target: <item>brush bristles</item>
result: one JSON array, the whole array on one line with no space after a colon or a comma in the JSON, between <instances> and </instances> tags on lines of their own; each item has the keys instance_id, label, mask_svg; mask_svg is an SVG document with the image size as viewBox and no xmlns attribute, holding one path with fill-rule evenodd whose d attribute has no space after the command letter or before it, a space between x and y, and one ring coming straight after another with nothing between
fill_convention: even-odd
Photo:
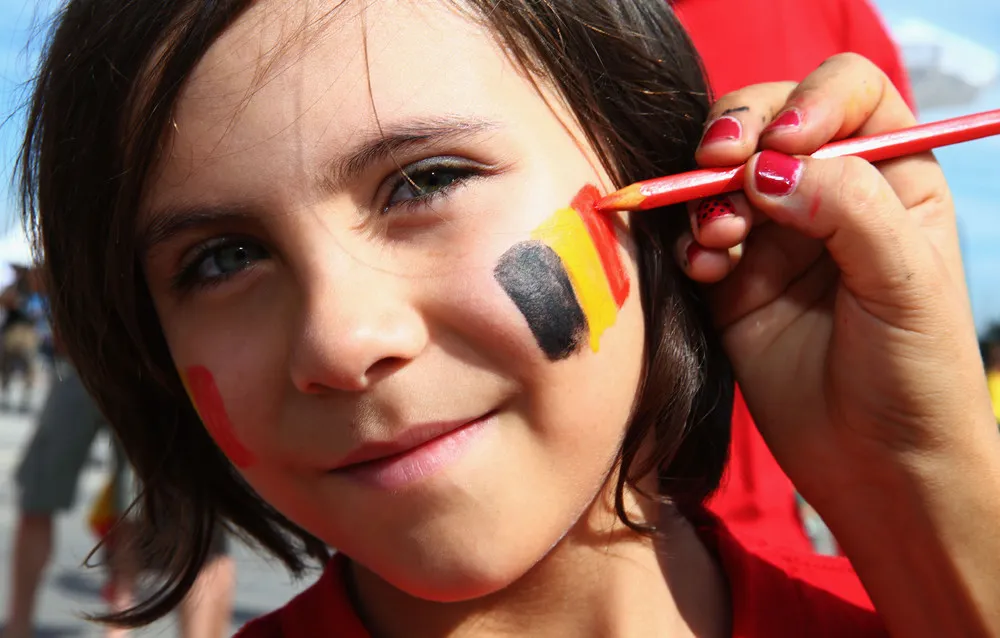
<instances>
[{"instance_id":1,"label":"brush bristles","mask_svg":"<svg viewBox=\"0 0 1000 638\"><path fill-rule=\"evenodd\" d=\"M595 207L598 211L607 212L631 210L639 209L646 198L641 192L638 184L634 184L629 186L608 195L597 202Z\"/></svg>"}]
</instances>

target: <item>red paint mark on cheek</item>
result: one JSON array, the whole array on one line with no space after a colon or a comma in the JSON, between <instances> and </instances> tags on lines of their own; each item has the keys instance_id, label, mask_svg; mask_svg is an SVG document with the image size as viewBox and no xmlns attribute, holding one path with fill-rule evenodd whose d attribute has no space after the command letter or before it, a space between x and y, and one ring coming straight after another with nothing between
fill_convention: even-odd
<instances>
[{"instance_id":1,"label":"red paint mark on cheek","mask_svg":"<svg viewBox=\"0 0 1000 638\"><path fill-rule=\"evenodd\" d=\"M603 214L596 211L595 204L600 198L599 190L594 185L586 185L577 193L570 205L577 211L587 227L604 268L611 292L616 304L620 308L629 294L630 282L619 254L616 233L610 214Z\"/></svg>"},{"instance_id":2,"label":"red paint mark on cheek","mask_svg":"<svg viewBox=\"0 0 1000 638\"><path fill-rule=\"evenodd\" d=\"M190 366L183 372L182 379L196 409L209 433L226 456L239 468L246 468L256 463L256 459L252 452L246 448L236 435L234 428L226 412L224 403L211 372L203 366Z\"/></svg>"}]
</instances>

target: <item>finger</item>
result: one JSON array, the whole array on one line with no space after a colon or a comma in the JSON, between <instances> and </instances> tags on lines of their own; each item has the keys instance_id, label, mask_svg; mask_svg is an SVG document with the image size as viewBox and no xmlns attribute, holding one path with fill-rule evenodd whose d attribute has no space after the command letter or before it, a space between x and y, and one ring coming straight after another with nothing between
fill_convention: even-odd
<instances>
[{"instance_id":1,"label":"finger","mask_svg":"<svg viewBox=\"0 0 1000 638\"><path fill-rule=\"evenodd\" d=\"M696 154L696 162L703 167L730 166L742 164L757 150L758 139L762 130L773 118L776 112L783 107L795 84L788 82L777 82L751 86L725 95L715 102L710 110L702 140Z\"/></svg>"},{"instance_id":2,"label":"finger","mask_svg":"<svg viewBox=\"0 0 1000 638\"><path fill-rule=\"evenodd\" d=\"M775 334L782 334L806 314L829 312L829 302L834 299L838 272L837 267L827 252L823 251L817 259L789 280L779 296L763 305L753 306L744 306L744 315L736 316L724 297L715 294L717 286L725 284L727 280L709 289L709 300L717 327L723 331L723 342L737 370L737 374L745 379L753 376L752 372L748 374L760 359L761 349L766 349L772 342ZM738 272L744 270L744 262ZM738 326L732 327L737 320Z\"/></svg>"},{"instance_id":3,"label":"finger","mask_svg":"<svg viewBox=\"0 0 1000 638\"><path fill-rule=\"evenodd\" d=\"M831 57L812 73L792 91L785 106L761 135L761 147L789 154L811 154L829 141L853 135L869 135L912 126L916 124L915 116L884 72L859 54L847 53Z\"/></svg>"},{"instance_id":4,"label":"finger","mask_svg":"<svg viewBox=\"0 0 1000 638\"><path fill-rule=\"evenodd\" d=\"M741 192L687 203L692 231L697 242L706 248L727 249L741 243L746 237L752 224L752 214L745 196Z\"/></svg>"},{"instance_id":5,"label":"finger","mask_svg":"<svg viewBox=\"0 0 1000 638\"><path fill-rule=\"evenodd\" d=\"M725 327L789 294L790 290L821 260L825 252L822 241L803 237L801 233L792 228L773 223L756 227L746 239L740 267L709 290L709 298L717 324Z\"/></svg>"},{"instance_id":6,"label":"finger","mask_svg":"<svg viewBox=\"0 0 1000 638\"><path fill-rule=\"evenodd\" d=\"M678 242L675 256L678 264L688 277L701 283L710 284L724 279L738 263L742 254L742 245L739 244L729 249L710 249L699 245L691 234L685 233Z\"/></svg>"},{"instance_id":7,"label":"finger","mask_svg":"<svg viewBox=\"0 0 1000 638\"><path fill-rule=\"evenodd\" d=\"M830 58L792 91L786 108L762 134L761 147L789 154L811 154L827 141L852 135L874 135L913 126L917 119L886 75L868 60L855 54L842 54ZM880 163L879 168L905 208L920 217L919 222L945 259L954 282L958 285L965 286L953 206L939 204L951 197L942 171L930 152ZM814 157L825 157L821 150ZM935 205L924 206L928 201Z\"/></svg>"},{"instance_id":8,"label":"finger","mask_svg":"<svg viewBox=\"0 0 1000 638\"><path fill-rule=\"evenodd\" d=\"M747 167L746 190L749 201L777 223L790 227L807 236L821 240L839 268L842 282L870 313L898 326L903 315L918 311L928 294L940 293L941 283L933 269L940 263L935 252L888 183L873 165L854 157L830 159L800 158L765 150L753 158Z\"/></svg>"},{"instance_id":9,"label":"finger","mask_svg":"<svg viewBox=\"0 0 1000 638\"><path fill-rule=\"evenodd\" d=\"M966 283L954 207L951 194L939 165L930 152L920 155L879 163L879 170L907 208L910 216L941 255L955 284L964 288Z\"/></svg>"}]
</instances>

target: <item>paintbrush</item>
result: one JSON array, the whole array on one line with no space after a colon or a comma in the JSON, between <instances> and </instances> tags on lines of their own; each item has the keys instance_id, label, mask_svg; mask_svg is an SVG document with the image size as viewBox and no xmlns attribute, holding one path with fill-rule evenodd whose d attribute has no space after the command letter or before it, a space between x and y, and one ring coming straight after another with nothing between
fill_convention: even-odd
<instances>
[{"instance_id":1,"label":"paintbrush","mask_svg":"<svg viewBox=\"0 0 1000 638\"><path fill-rule=\"evenodd\" d=\"M870 136L846 139L825 145L811 155L815 158L829 158L847 156L857 156L874 163L880 161L923 152L936 148L1000 134L1000 109L920 125L893 132ZM647 210L743 189L744 164L735 167L703 169L637 182L608 195L597 202L596 207L599 211Z\"/></svg>"}]
</instances>

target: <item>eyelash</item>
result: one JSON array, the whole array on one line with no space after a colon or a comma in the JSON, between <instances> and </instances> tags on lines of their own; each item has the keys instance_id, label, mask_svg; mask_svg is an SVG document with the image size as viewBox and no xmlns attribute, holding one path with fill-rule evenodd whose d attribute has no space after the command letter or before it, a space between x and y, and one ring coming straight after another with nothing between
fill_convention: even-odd
<instances>
[{"instance_id":1,"label":"eyelash","mask_svg":"<svg viewBox=\"0 0 1000 638\"><path fill-rule=\"evenodd\" d=\"M489 169L470 160L453 156L438 156L421 160L402 168L390 187L379 215L383 217L411 212L448 197L454 189L484 175ZM206 259L222 249L243 243L262 247L259 241L250 238L231 236L214 238L203 243L175 276L171 283L172 288L182 294L198 289L206 289L220 285L231 278L240 275L253 266L208 277L200 277L199 271ZM454 180L428 193L416 194L411 198L393 203L389 201L399 188L406 187L416 189L417 180L436 172L455 174Z\"/></svg>"},{"instance_id":2,"label":"eyelash","mask_svg":"<svg viewBox=\"0 0 1000 638\"><path fill-rule=\"evenodd\" d=\"M204 261L213 254L226 248L243 244L252 244L259 247L270 257L270 252L258 241L248 237L238 236L227 236L210 239L198 246L195 254L183 264L180 270L172 279L171 286L177 292L184 294L195 289L208 289L222 284L231 278L241 274L254 267L252 266L227 273L223 273L207 278L199 276L199 271Z\"/></svg>"},{"instance_id":3,"label":"eyelash","mask_svg":"<svg viewBox=\"0 0 1000 638\"><path fill-rule=\"evenodd\" d=\"M457 156L438 156L421 160L400 169L398 177L393 181L385 198L386 203L379 210L382 216L412 211L417 208L448 197L454 189L465 184L469 181L483 176L487 169L478 163ZM435 172L442 173L451 173L456 175L453 181L429 193L415 195L409 199L393 203L389 201L394 193L401 187L414 188L416 181Z\"/></svg>"}]
</instances>

